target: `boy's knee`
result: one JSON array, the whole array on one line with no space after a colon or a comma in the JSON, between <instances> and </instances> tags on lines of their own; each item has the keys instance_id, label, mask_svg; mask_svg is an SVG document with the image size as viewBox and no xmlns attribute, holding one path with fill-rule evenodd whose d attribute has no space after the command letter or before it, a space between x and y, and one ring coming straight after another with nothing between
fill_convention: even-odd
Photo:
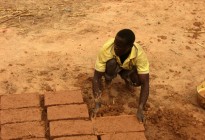
<instances>
[{"instance_id":1,"label":"boy's knee","mask_svg":"<svg viewBox=\"0 0 205 140\"><path fill-rule=\"evenodd\" d=\"M117 65L118 65L116 59L113 58L113 59L108 60L106 63L106 73L110 75L112 75L116 73Z\"/></svg>"},{"instance_id":2,"label":"boy's knee","mask_svg":"<svg viewBox=\"0 0 205 140\"><path fill-rule=\"evenodd\" d=\"M117 63L116 59L112 58L114 59L111 59L106 62L106 66L105 79L109 81L116 77L117 73L116 71L117 67Z\"/></svg>"},{"instance_id":3,"label":"boy's knee","mask_svg":"<svg viewBox=\"0 0 205 140\"><path fill-rule=\"evenodd\" d=\"M111 59L106 62L106 66L107 68L114 67L118 64L117 63L116 59L112 58L114 59Z\"/></svg>"},{"instance_id":4,"label":"boy's knee","mask_svg":"<svg viewBox=\"0 0 205 140\"><path fill-rule=\"evenodd\" d=\"M141 82L139 78L139 76L137 72L135 72L130 75L131 82L132 80L133 86L137 87L140 86L141 86Z\"/></svg>"}]
</instances>

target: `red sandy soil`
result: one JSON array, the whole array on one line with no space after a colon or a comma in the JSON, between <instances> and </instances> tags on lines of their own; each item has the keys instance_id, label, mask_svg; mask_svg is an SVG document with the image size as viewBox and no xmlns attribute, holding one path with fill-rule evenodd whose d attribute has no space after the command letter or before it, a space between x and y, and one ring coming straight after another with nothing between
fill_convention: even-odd
<instances>
[{"instance_id":1,"label":"red sandy soil","mask_svg":"<svg viewBox=\"0 0 205 140\"><path fill-rule=\"evenodd\" d=\"M75 89L83 89L84 100L88 105L91 111L93 102L91 83L96 57L100 48L107 39L114 37L117 31L124 28L130 28L135 32L138 43L142 45L150 61L150 96L146 108L146 112L145 133L148 140L163 139L202 140L205 136L205 112L198 104L196 98L196 86L205 80L204 74L205 72L205 39L205 17L204 0L151 0L140 0L136 1L130 0L103 0L99 1L95 0L75 0L71 1L67 0L57 0L53 1L45 0L28 1L24 0L19 1L15 0L11 1L1 0L0 5L0 89L1 95L6 94L16 94L37 92L41 94L45 92ZM135 94L130 94L124 87L123 81L118 77L113 81L112 91L116 97L115 105L104 105L99 116L104 116L126 114L135 114L139 95L139 88L135 89ZM103 100L107 101L106 96Z\"/></svg>"}]
</instances>

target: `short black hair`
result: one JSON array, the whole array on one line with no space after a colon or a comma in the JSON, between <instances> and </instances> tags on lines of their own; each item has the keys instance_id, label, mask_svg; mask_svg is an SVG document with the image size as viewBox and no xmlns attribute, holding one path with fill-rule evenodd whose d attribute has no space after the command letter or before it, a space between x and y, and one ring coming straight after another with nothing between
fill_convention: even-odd
<instances>
[{"instance_id":1,"label":"short black hair","mask_svg":"<svg viewBox=\"0 0 205 140\"><path fill-rule=\"evenodd\" d=\"M119 31L116 36L121 37L119 38L125 39L127 45L132 45L134 43L135 39L135 35L132 30L128 29L123 29Z\"/></svg>"}]
</instances>

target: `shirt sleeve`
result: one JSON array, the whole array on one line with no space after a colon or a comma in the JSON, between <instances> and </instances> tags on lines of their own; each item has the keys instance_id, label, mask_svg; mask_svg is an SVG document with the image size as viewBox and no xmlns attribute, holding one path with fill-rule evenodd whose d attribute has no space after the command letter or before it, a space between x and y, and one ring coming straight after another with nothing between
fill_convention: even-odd
<instances>
[{"instance_id":1,"label":"shirt sleeve","mask_svg":"<svg viewBox=\"0 0 205 140\"><path fill-rule=\"evenodd\" d=\"M100 72L105 72L106 67L106 63L110 58L111 60L113 56L111 52L111 47L114 41L114 39L109 39L103 46L98 54L97 59L95 65L95 70L99 71Z\"/></svg>"},{"instance_id":2,"label":"shirt sleeve","mask_svg":"<svg viewBox=\"0 0 205 140\"><path fill-rule=\"evenodd\" d=\"M95 70L99 71L100 72L105 72L106 66L106 62L111 59L112 59L112 55L109 50L106 49L108 48L102 48L98 54L97 59L95 65Z\"/></svg>"},{"instance_id":3,"label":"shirt sleeve","mask_svg":"<svg viewBox=\"0 0 205 140\"><path fill-rule=\"evenodd\" d=\"M106 54L104 50L102 48L98 54L97 59L95 65L95 70L99 71L100 72L105 72L106 66Z\"/></svg>"},{"instance_id":4,"label":"shirt sleeve","mask_svg":"<svg viewBox=\"0 0 205 140\"><path fill-rule=\"evenodd\" d=\"M142 50L140 54L139 53L136 61L137 62L136 65L138 73L139 74L148 74L149 72L149 62L146 55L144 51Z\"/></svg>"}]
</instances>

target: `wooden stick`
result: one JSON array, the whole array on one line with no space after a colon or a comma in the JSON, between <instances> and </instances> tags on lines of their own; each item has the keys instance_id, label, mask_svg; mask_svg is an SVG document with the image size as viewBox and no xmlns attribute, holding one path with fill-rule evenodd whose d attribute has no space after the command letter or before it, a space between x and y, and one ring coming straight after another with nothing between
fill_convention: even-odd
<instances>
[{"instance_id":1,"label":"wooden stick","mask_svg":"<svg viewBox=\"0 0 205 140\"><path fill-rule=\"evenodd\" d=\"M20 15L21 17L28 16L32 16L33 17L35 15L31 14L24 14Z\"/></svg>"},{"instance_id":2,"label":"wooden stick","mask_svg":"<svg viewBox=\"0 0 205 140\"><path fill-rule=\"evenodd\" d=\"M168 49L178 55L183 55L181 53L177 53L177 52L171 49Z\"/></svg>"},{"instance_id":3,"label":"wooden stick","mask_svg":"<svg viewBox=\"0 0 205 140\"><path fill-rule=\"evenodd\" d=\"M14 18L20 16L22 14L26 13L28 11L24 11L22 12L12 16L9 18L0 22L0 24L1 24L13 19Z\"/></svg>"},{"instance_id":4,"label":"wooden stick","mask_svg":"<svg viewBox=\"0 0 205 140\"><path fill-rule=\"evenodd\" d=\"M205 33L205 31L200 31L202 32L194 31L196 32L192 31L194 32L188 31L184 33L196 33L200 34Z\"/></svg>"},{"instance_id":5,"label":"wooden stick","mask_svg":"<svg viewBox=\"0 0 205 140\"><path fill-rule=\"evenodd\" d=\"M203 48L205 48L202 44L198 43L197 44Z\"/></svg>"}]
</instances>

